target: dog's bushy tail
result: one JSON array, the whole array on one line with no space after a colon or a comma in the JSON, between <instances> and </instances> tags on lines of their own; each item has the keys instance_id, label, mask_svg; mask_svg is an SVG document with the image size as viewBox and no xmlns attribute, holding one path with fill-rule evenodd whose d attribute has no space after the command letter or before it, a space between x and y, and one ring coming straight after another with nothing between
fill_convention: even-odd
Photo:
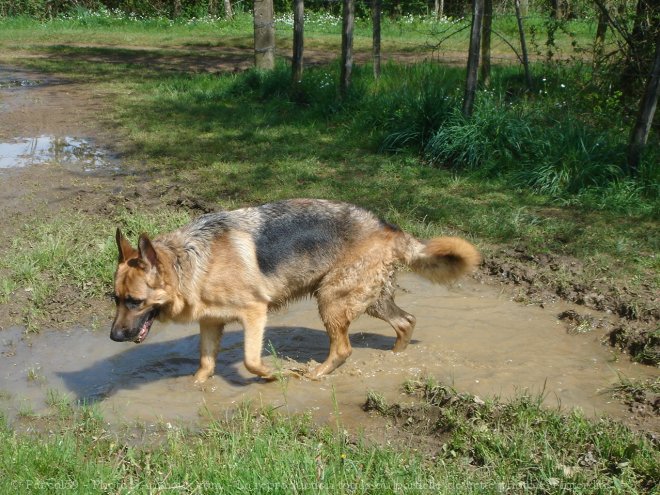
<instances>
[{"instance_id":1,"label":"dog's bushy tail","mask_svg":"<svg viewBox=\"0 0 660 495\"><path fill-rule=\"evenodd\" d=\"M470 242L458 237L439 237L424 241L410 237L408 247L404 259L414 272L435 283L448 283L474 270L480 263L481 257L476 248Z\"/></svg>"}]
</instances>

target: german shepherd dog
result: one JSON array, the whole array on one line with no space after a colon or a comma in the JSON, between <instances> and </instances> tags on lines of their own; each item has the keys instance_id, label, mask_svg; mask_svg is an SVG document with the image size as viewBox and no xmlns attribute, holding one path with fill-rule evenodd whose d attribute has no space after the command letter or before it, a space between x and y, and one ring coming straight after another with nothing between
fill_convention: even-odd
<instances>
[{"instance_id":1,"label":"german shepherd dog","mask_svg":"<svg viewBox=\"0 0 660 495\"><path fill-rule=\"evenodd\" d=\"M262 363L263 338L268 312L310 294L316 297L320 314L330 340L329 356L308 375L312 378L318 378L331 372L344 363L352 352L348 334L349 323L365 312L390 324L397 334L393 352L403 351L410 342L416 319L394 303L394 276L397 268L406 265L418 274L436 283L449 282L472 270L480 261L479 253L468 241L453 237L441 237L422 241L383 221L370 212L351 204L314 199L293 199L241 209L206 214L175 231L151 239L145 234L140 235L136 250L118 228L116 234L119 256L114 283L116 313L110 336L113 341L144 342L155 319L186 323L196 321L200 326L200 366L193 378L201 384L214 374L221 336L226 322L241 322L245 332L244 363L249 372L270 380L274 374Z\"/></svg>"}]
</instances>

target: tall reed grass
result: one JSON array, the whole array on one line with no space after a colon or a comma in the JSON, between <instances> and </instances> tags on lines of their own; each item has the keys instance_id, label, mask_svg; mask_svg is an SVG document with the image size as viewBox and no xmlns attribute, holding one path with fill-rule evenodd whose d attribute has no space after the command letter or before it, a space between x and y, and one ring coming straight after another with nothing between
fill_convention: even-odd
<instances>
[{"instance_id":1,"label":"tall reed grass","mask_svg":"<svg viewBox=\"0 0 660 495\"><path fill-rule=\"evenodd\" d=\"M630 120L614 107L593 106L595 90L583 78L583 72L540 66L536 68L541 89L533 93L524 90L518 67L501 68L495 72L492 89L480 91L473 116L467 119L461 112L463 69L423 63L410 66L392 65L386 67L380 80L374 81L368 65L355 69L353 88L346 99L339 100L335 67L320 67L307 69L303 81L292 89L288 69L283 63L272 73L247 72L234 78L231 93L245 95L251 93L264 100L283 99L304 109L299 118L331 119L340 121L356 139L385 153L417 152L427 166L449 168L460 174L477 174L483 177L505 178L513 187L526 188L560 201L614 211L633 210L638 213L655 213L659 211L660 185L660 148L657 136L652 136L638 177L627 176L625 160Z\"/></svg>"}]
</instances>

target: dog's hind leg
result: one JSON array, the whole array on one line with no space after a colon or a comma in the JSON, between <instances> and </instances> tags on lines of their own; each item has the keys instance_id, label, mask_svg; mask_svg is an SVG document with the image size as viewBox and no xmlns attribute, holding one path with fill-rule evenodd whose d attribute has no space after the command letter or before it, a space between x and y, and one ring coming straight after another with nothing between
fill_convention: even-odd
<instances>
[{"instance_id":1,"label":"dog's hind leg","mask_svg":"<svg viewBox=\"0 0 660 495\"><path fill-rule=\"evenodd\" d=\"M222 336L224 328L224 324L216 321L201 320L200 325L200 366L194 376L195 383L203 383L214 374L217 354L219 350L220 340Z\"/></svg>"},{"instance_id":2,"label":"dog's hind leg","mask_svg":"<svg viewBox=\"0 0 660 495\"><path fill-rule=\"evenodd\" d=\"M267 318L267 306L259 304L248 310L244 313L242 320L245 334L244 355L244 362L245 366L250 372L271 381L274 377L272 371L267 368L263 363L261 355L262 354L263 340Z\"/></svg>"},{"instance_id":3,"label":"dog's hind leg","mask_svg":"<svg viewBox=\"0 0 660 495\"><path fill-rule=\"evenodd\" d=\"M348 334L348 328L350 324L350 320L344 307L340 303L329 307L319 304L321 317L325 325L330 341L330 347L329 354L325 361L310 372L308 376L313 379L317 379L324 375L328 374L344 363L351 354L352 350Z\"/></svg>"},{"instance_id":4,"label":"dog's hind leg","mask_svg":"<svg viewBox=\"0 0 660 495\"><path fill-rule=\"evenodd\" d=\"M393 348L393 352L400 352L406 349L411 339L417 319L411 314L407 313L396 305L392 296L389 292L385 292L379 299L366 310L367 314L385 321L391 325L395 331L397 336L395 344Z\"/></svg>"}]
</instances>

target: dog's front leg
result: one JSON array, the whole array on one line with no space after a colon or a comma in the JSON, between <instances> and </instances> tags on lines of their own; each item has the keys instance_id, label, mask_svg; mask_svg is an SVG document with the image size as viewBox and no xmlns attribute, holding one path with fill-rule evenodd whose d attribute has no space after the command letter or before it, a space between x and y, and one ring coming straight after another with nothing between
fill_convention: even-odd
<instances>
[{"instance_id":1,"label":"dog's front leg","mask_svg":"<svg viewBox=\"0 0 660 495\"><path fill-rule=\"evenodd\" d=\"M267 380L273 380L273 373L263 364L261 355L263 344L263 339L267 317L268 306L264 304L256 304L244 312L242 319L245 334L244 359L244 363L248 371Z\"/></svg>"},{"instance_id":2,"label":"dog's front leg","mask_svg":"<svg viewBox=\"0 0 660 495\"><path fill-rule=\"evenodd\" d=\"M224 330L224 323L213 321L202 320L200 323L200 366L194 376L195 383L203 383L214 374L217 354L219 350L220 341Z\"/></svg>"}]
</instances>

